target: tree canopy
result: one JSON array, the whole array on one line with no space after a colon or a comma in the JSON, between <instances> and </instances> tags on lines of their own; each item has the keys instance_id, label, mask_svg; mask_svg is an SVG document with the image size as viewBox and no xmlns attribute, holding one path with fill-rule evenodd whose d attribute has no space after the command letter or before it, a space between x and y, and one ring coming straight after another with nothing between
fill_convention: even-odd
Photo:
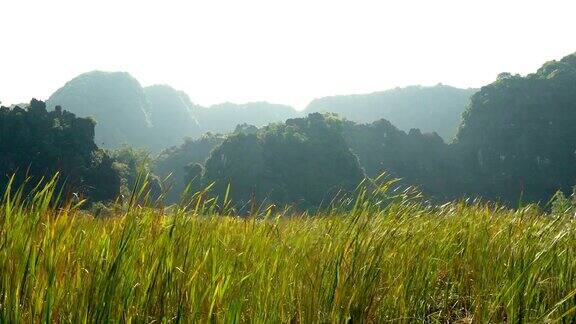
<instances>
[{"instance_id":1,"label":"tree canopy","mask_svg":"<svg viewBox=\"0 0 576 324\"><path fill-rule=\"evenodd\" d=\"M94 121L90 119L80 118L58 106L52 111L48 112L44 102L33 99L26 108L16 107L12 108L0 107L0 167L0 190L5 190L10 176L16 175L16 185L23 182L26 177L30 178L30 184L34 185L43 178L51 178L58 171L61 175L61 183L67 187L67 191L85 195L94 201L103 201L115 199L119 192L120 178L117 172L113 167L113 159L104 151L99 149L94 142Z\"/></svg>"},{"instance_id":2,"label":"tree canopy","mask_svg":"<svg viewBox=\"0 0 576 324\"><path fill-rule=\"evenodd\" d=\"M342 135L342 121L329 115L311 114L305 118L288 119L285 123L273 124L263 127L255 133L237 133L228 137L223 143L212 152L205 166L204 175L204 183L214 182L218 193L224 193L229 183L231 187L231 197L238 202L246 202L254 197L260 202L279 204L295 204L302 207L318 207L321 203L328 204L335 194L341 190L351 191L364 177L357 158L348 148Z\"/></svg>"},{"instance_id":3,"label":"tree canopy","mask_svg":"<svg viewBox=\"0 0 576 324\"><path fill-rule=\"evenodd\" d=\"M419 188L431 197L442 200L451 196L451 181L453 174L459 171L455 162L450 155L450 149L436 133L427 133L423 134L417 129L412 129L407 133L393 126L389 121L383 119L369 124L360 124L349 121L344 122L344 137L348 146L357 155L361 165L368 176L374 178L384 173L393 178L402 178L401 184L405 186L415 186Z\"/></svg>"},{"instance_id":4,"label":"tree canopy","mask_svg":"<svg viewBox=\"0 0 576 324\"><path fill-rule=\"evenodd\" d=\"M167 203L174 203L178 201L186 187L192 179L189 174L195 170L193 167L196 164L203 166L208 158L212 150L224 141L226 136L209 133L207 133L198 139L186 138L183 144L169 148L161 152L155 160L153 164L152 171L162 179L168 178L165 185L169 188L166 198Z\"/></svg>"},{"instance_id":5,"label":"tree canopy","mask_svg":"<svg viewBox=\"0 0 576 324\"><path fill-rule=\"evenodd\" d=\"M462 162L474 180L469 185L469 192L477 193L488 198L513 202L519 200L522 193L524 200L546 202L558 188L569 193L576 180L576 100L576 53L559 60L546 63L536 72L525 77L501 74L497 81L483 88L471 98L471 102L465 113L457 137L455 146L461 156Z\"/></svg>"}]
</instances>

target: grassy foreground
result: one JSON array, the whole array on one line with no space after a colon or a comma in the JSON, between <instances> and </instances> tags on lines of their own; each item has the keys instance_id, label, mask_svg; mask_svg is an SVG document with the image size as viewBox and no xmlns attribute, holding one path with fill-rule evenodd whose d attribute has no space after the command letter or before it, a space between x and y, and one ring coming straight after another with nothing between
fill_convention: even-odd
<instances>
[{"instance_id":1,"label":"grassy foreground","mask_svg":"<svg viewBox=\"0 0 576 324\"><path fill-rule=\"evenodd\" d=\"M183 205L168 212L131 204L114 218L96 219L72 206L52 208L54 186L48 185L25 200L20 192L5 196L0 204L0 322L180 322L203 321L230 322L403 322L531 322L554 321L569 322L576 317L576 223L569 217L547 216L530 207L515 211L486 205L457 203L431 208L404 197L384 201L381 195L361 193L348 210L332 209L320 215L287 217L271 212L246 218L219 215L197 194L195 204Z\"/></svg>"}]
</instances>

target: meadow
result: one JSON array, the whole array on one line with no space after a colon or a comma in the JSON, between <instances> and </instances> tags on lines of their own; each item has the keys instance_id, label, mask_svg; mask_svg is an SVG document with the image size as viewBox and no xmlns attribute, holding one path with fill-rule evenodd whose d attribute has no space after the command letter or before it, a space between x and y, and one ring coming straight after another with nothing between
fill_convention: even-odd
<instances>
[{"instance_id":1,"label":"meadow","mask_svg":"<svg viewBox=\"0 0 576 324\"><path fill-rule=\"evenodd\" d=\"M433 207L411 191L394 192L392 181L361 187L354 195L313 214L269 208L241 217L236 217L228 199L209 198L205 191L190 195L180 205L164 208L146 203L144 190L135 190L127 203L107 217L95 217L79 207L82 201L63 203L53 179L26 195L21 188L8 188L0 204L0 323L25 322L257 322L262 323L285 322L305 323L318 322L571 322L576 316L576 223L570 215L545 213L534 205L511 209L494 204L462 201Z\"/></svg>"}]
</instances>

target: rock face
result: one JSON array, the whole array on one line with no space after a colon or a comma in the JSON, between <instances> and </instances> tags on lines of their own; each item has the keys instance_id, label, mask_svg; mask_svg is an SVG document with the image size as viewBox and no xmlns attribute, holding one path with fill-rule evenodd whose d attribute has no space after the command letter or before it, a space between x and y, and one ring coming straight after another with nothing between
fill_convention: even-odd
<instances>
[{"instance_id":1,"label":"rock face","mask_svg":"<svg viewBox=\"0 0 576 324\"><path fill-rule=\"evenodd\" d=\"M432 87L412 86L404 88L399 88L368 94L325 97L312 101L305 110L306 113L317 112L330 112L335 113L349 120L361 123L370 123L385 118L398 128L407 132L415 127L425 133L436 132L448 143L456 134L462 113L465 109L471 97L478 89L460 89L443 85L438 85Z\"/></svg>"},{"instance_id":2,"label":"rock face","mask_svg":"<svg viewBox=\"0 0 576 324\"><path fill-rule=\"evenodd\" d=\"M156 85L144 88L144 92L149 103L149 108L148 112L150 120L153 126L151 146L153 151L158 151L182 143L183 139L187 137L198 138L201 134L201 130L196 115L200 107L192 103L186 93L178 91L167 85Z\"/></svg>"},{"instance_id":3,"label":"rock face","mask_svg":"<svg viewBox=\"0 0 576 324\"><path fill-rule=\"evenodd\" d=\"M144 92L139 82L127 73L121 72L110 73L106 72L95 71L80 75L68 82L48 99L47 104L50 108L59 104L80 117L92 117L97 121L95 142L99 145L108 148L116 148L125 143L137 146L146 146L150 139L152 125L148 115L148 103Z\"/></svg>"}]
</instances>

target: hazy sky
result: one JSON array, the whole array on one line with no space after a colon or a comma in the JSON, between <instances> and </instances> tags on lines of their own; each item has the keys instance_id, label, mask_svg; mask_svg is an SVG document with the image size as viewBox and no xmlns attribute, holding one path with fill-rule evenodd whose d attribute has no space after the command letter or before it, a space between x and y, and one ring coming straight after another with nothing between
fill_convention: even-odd
<instances>
[{"instance_id":1,"label":"hazy sky","mask_svg":"<svg viewBox=\"0 0 576 324\"><path fill-rule=\"evenodd\" d=\"M5 104L29 101L32 96L43 100L77 74L93 70L128 71L144 85L165 83L186 91L195 102L206 105L225 101L242 102L261 100L290 104L301 110L312 98L336 94L363 93L414 84L432 85L440 82L461 87L476 87L492 82L501 71L524 74L534 71L544 62L576 51L575 1L457 0L336 1L294 0L284 1L262 0L203 1L41 0L0 0L0 100Z\"/></svg>"}]
</instances>

